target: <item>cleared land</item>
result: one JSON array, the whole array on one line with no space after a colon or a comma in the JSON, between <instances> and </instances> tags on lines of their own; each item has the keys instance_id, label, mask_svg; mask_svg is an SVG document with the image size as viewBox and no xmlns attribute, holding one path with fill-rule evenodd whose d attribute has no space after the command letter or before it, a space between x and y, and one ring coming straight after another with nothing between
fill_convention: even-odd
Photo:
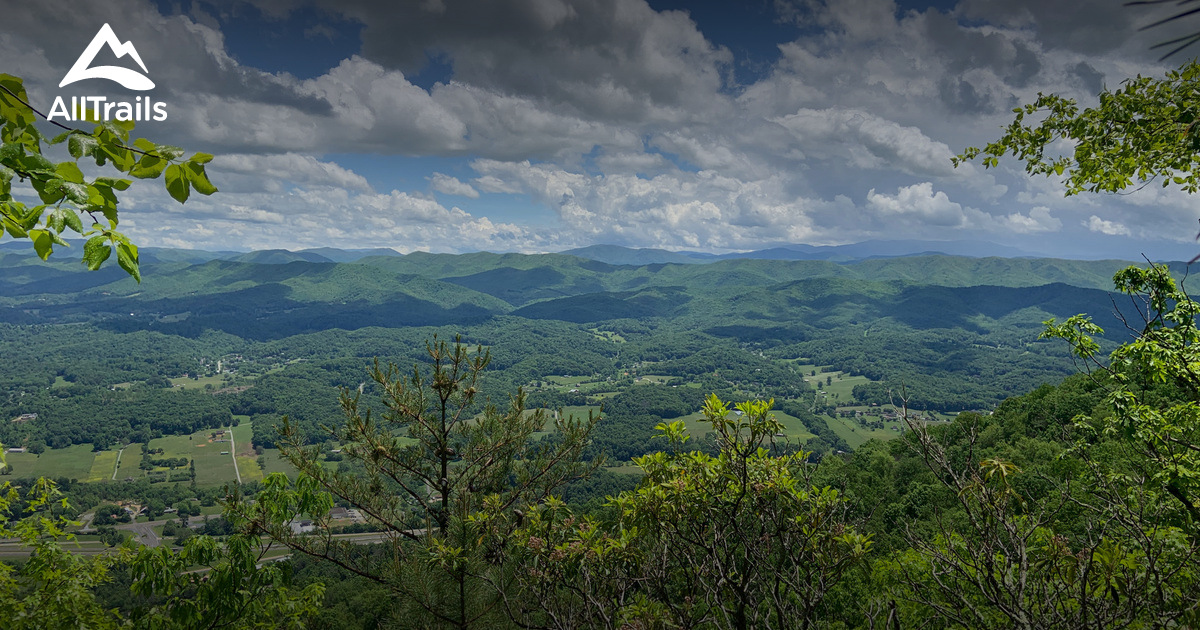
<instances>
[{"instance_id":1,"label":"cleared land","mask_svg":"<svg viewBox=\"0 0 1200 630\"><path fill-rule=\"evenodd\" d=\"M179 387L185 389L204 389L206 385L212 385L214 389L218 389L226 385L226 381L227 375L213 375L195 379L188 377L179 377L169 379L173 386Z\"/></svg>"},{"instance_id":2,"label":"cleared land","mask_svg":"<svg viewBox=\"0 0 1200 630\"><path fill-rule=\"evenodd\" d=\"M118 452L114 450L95 453L90 472L87 481L92 482L108 480L112 478L117 459Z\"/></svg>"},{"instance_id":3,"label":"cleared land","mask_svg":"<svg viewBox=\"0 0 1200 630\"><path fill-rule=\"evenodd\" d=\"M248 417L241 416L236 418L242 421L232 430L236 447L237 466L243 483L254 481L261 481L264 475L257 461L257 455L251 442L253 434L252 427Z\"/></svg>"},{"instance_id":4,"label":"cleared land","mask_svg":"<svg viewBox=\"0 0 1200 630\"><path fill-rule=\"evenodd\" d=\"M823 417L832 431L846 441L849 446L855 449L871 439L888 440L898 438L900 433L886 427L897 423L895 422L885 424L884 429L867 429L857 425L853 419L843 418L831 418L827 416Z\"/></svg>"},{"instance_id":5,"label":"cleared land","mask_svg":"<svg viewBox=\"0 0 1200 630\"><path fill-rule=\"evenodd\" d=\"M95 459L91 444L80 444L61 449L48 449L39 455L28 453L5 453L7 461L12 468L12 475L19 477L39 477L64 478L85 481L91 476L93 463ZM111 476L111 467L108 472Z\"/></svg>"},{"instance_id":6,"label":"cleared land","mask_svg":"<svg viewBox=\"0 0 1200 630\"><path fill-rule=\"evenodd\" d=\"M805 426L800 419L773 409L772 413L784 427L783 434L792 441L801 441L816 437ZM681 417L663 421L670 422L683 419L687 424L690 433L694 435L700 435L711 433L711 426L703 420L705 415L701 412L695 412Z\"/></svg>"}]
</instances>

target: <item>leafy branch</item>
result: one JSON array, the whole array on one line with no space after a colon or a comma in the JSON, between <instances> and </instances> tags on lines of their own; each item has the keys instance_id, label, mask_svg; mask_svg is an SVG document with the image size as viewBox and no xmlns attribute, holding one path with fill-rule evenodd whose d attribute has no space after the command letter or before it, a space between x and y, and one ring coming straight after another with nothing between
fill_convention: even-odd
<instances>
[{"instance_id":1,"label":"leafy branch","mask_svg":"<svg viewBox=\"0 0 1200 630\"><path fill-rule=\"evenodd\" d=\"M96 270L116 251L119 266L140 282L138 247L117 229L119 222L117 192L126 190L132 183L130 179L101 176L88 180L79 167L79 160L90 157L99 168L107 165L136 179L155 179L162 176L168 193L179 203L185 203L193 190L205 196L218 192L206 174L205 166L214 156L198 152L183 160L183 148L157 144L142 137L129 142L134 122L90 119L95 125L91 133L53 121L30 105L21 79L7 74L0 75L0 234L32 241L36 253L45 261L51 254L55 245L68 246L62 235L69 230L86 238L82 262L91 270ZM30 207L12 197L12 180L30 183L41 203ZM71 159L54 163L43 154L43 146L65 144ZM65 131L47 139L36 126L41 118ZM91 224L84 225L85 215Z\"/></svg>"}]
</instances>

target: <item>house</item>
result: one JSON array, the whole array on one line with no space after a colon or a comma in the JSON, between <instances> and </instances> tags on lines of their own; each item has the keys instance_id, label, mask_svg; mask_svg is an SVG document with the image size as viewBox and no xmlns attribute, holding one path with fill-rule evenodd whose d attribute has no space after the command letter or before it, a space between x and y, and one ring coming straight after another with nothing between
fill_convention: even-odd
<instances>
[{"instance_id":1,"label":"house","mask_svg":"<svg viewBox=\"0 0 1200 630\"><path fill-rule=\"evenodd\" d=\"M25 422L35 420L39 417L37 413L25 413L27 414L22 414L15 418L12 422Z\"/></svg>"},{"instance_id":2,"label":"house","mask_svg":"<svg viewBox=\"0 0 1200 630\"><path fill-rule=\"evenodd\" d=\"M22 447L14 447L7 449L7 452L12 453L24 453L26 452L26 448Z\"/></svg>"},{"instance_id":3,"label":"house","mask_svg":"<svg viewBox=\"0 0 1200 630\"><path fill-rule=\"evenodd\" d=\"M294 534L300 534L312 532L315 528L312 521L307 519L301 520L293 519L287 523Z\"/></svg>"}]
</instances>

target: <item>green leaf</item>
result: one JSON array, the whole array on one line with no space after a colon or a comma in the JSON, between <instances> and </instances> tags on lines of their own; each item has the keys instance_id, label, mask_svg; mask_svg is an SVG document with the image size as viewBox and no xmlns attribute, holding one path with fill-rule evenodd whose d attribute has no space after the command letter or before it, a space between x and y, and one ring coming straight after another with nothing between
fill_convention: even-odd
<instances>
[{"instance_id":1,"label":"green leaf","mask_svg":"<svg viewBox=\"0 0 1200 630\"><path fill-rule=\"evenodd\" d=\"M14 142L11 142L0 145L0 162L10 162L19 158L25 155L24 146L19 143Z\"/></svg>"},{"instance_id":2,"label":"green leaf","mask_svg":"<svg viewBox=\"0 0 1200 630\"><path fill-rule=\"evenodd\" d=\"M64 231L64 228L69 228L78 233L82 234L84 230L82 222L77 212L66 208L57 208L47 217L46 224L56 232L60 233Z\"/></svg>"},{"instance_id":3,"label":"green leaf","mask_svg":"<svg viewBox=\"0 0 1200 630\"><path fill-rule=\"evenodd\" d=\"M146 152L150 152L155 151L158 147L156 144L144 138L139 138L134 141L133 146L136 148Z\"/></svg>"},{"instance_id":4,"label":"green leaf","mask_svg":"<svg viewBox=\"0 0 1200 630\"><path fill-rule=\"evenodd\" d=\"M116 195L110 187L102 185L94 185L88 188L89 195L87 204L89 211L94 208L99 209L109 208L115 211L118 201Z\"/></svg>"},{"instance_id":5,"label":"green leaf","mask_svg":"<svg viewBox=\"0 0 1200 630\"><path fill-rule=\"evenodd\" d=\"M138 161L136 166L128 172L131 176L143 179L148 179L157 178L170 163L155 155L144 155Z\"/></svg>"},{"instance_id":6,"label":"green leaf","mask_svg":"<svg viewBox=\"0 0 1200 630\"><path fill-rule=\"evenodd\" d=\"M68 141L68 150L71 155L77 159L87 155L92 155L99 143L95 138L87 134L81 133L70 134Z\"/></svg>"},{"instance_id":7,"label":"green leaf","mask_svg":"<svg viewBox=\"0 0 1200 630\"><path fill-rule=\"evenodd\" d=\"M110 187L119 191L123 191L129 188L132 180L108 177L99 177L95 179L95 185Z\"/></svg>"},{"instance_id":8,"label":"green leaf","mask_svg":"<svg viewBox=\"0 0 1200 630\"><path fill-rule=\"evenodd\" d=\"M211 183L206 174L204 165L189 161L184 164L184 171L193 188L199 193L203 195L211 195L219 190Z\"/></svg>"},{"instance_id":9,"label":"green leaf","mask_svg":"<svg viewBox=\"0 0 1200 630\"><path fill-rule=\"evenodd\" d=\"M60 207L59 209L57 209L48 216L46 222L46 226L57 232L61 232L65 226L65 219L62 215L63 211Z\"/></svg>"},{"instance_id":10,"label":"green leaf","mask_svg":"<svg viewBox=\"0 0 1200 630\"><path fill-rule=\"evenodd\" d=\"M168 160L172 160L181 156L185 151L180 147L168 145L159 145L157 148L157 154Z\"/></svg>"},{"instance_id":11,"label":"green leaf","mask_svg":"<svg viewBox=\"0 0 1200 630\"><path fill-rule=\"evenodd\" d=\"M25 238L29 235L23 227L13 220L8 217L3 217L3 227L13 238Z\"/></svg>"},{"instance_id":12,"label":"green leaf","mask_svg":"<svg viewBox=\"0 0 1200 630\"><path fill-rule=\"evenodd\" d=\"M89 202L89 189L86 185L72 182L63 181L59 185L59 189L69 201L83 206Z\"/></svg>"},{"instance_id":13,"label":"green leaf","mask_svg":"<svg viewBox=\"0 0 1200 630\"><path fill-rule=\"evenodd\" d=\"M97 158L98 165L103 165L101 158L102 155L108 158L119 171L128 172L136 165L133 152L126 148L116 143L108 142L110 143L103 143L95 154Z\"/></svg>"},{"instance_id":14,"label":"green leaf","mask_svg":"<svg viewBox=\"0 0 1200 630\"><path fill-rule=\"evenodd\" d=\"M36 152L31 154L25 154L15 160L16 165L20 167L28 173L32 173L36 171L43 171L49 173L53 173L55 167L54 163Z\"/></svg>"},{"instance_id":15,"label":"green leaf","mask_svg":"<svg viewBox=\"0 0 1200 630\"><path fill-rule=\"evenodd\" d=\"M50 233L45 230L28 230L28 236L33 242L34 248L39 257L45 262L52 252L53 239L51 238Z\"/></svg>"},{"instance_id":16,"label":"green leaf","mask_svg":"<svg viewBox=\"0 0 1200 630\"><path fill-rule=\"evenodd\" d=\"M55 203L62 199L66 192L61 187L65 183L62 179L55 177L46 180L35 178L29 182L38 194L43 203Z\"/></svg>"},{"instance_id":17,"label":"green leaf","mask_svg":"<svg viewBox=\"0 0 1200 630\"><path fill-rule=\"evenodd\" d=\"M141 279L140 274L137 247L131 243L125 242L120 242L117 246L118 265L132 276L139 284Z\"/></svg>"},{"instance_id":18,"label":"green leaf","mask_svg":"<svg viewBox=\"0 0 1200 630\"><path fill-rule=\"evenodd\" d=\"M84 179L83 174L75 162L62 162L56 165L55 170L62 179L68 182L77 183L83 183Z\"/></svg>"},{"instance_id":19,"label":"green leaf","mask_svg":"<svg viewBox=\"0 0 1200 630\"><path fill-rule=\"evenodd\" d=\"M181 203L185 203L189 196L190 192L190 187L183 168L175 164L173 164L165 169L165 183L168 193L175 199Z\"/></svg>"},{"instance_id":20,"label":"green leaf","mask_svg":"<svg viewBox=\"0 0 1200 630\"><path fill-rule=\"evenodd\" d=\"M84 245L83 262L89 270L95 271L108 259L111 254L111 248L106 238L102 236L97 236L89 239Z\"/></svg>"},{"instance_id":21,"label":"green leaf","mask_svg":"<svg viewBox=\"0 0 1200 630\"><path fill-rule=\"evenodd\" d=\"M210 162L214 159L214 156L206 153L198 152L188 159L189 162L194 162L200 164L206 164Z\"/></svg>"}]
</instances>

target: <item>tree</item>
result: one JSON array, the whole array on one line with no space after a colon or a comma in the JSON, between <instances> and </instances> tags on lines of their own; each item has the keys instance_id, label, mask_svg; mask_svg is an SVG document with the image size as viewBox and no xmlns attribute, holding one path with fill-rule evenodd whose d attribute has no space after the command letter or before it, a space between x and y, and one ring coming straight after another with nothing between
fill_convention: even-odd
<instances>
[{"instance_id":1,"label":"tree","mask_svg":"<svg viewBox=\"0 0 1200 630\"><path fill-rule=\"evenodd\" d=\"M903 626L1045 628L1175 627L1196 625L1200 600L1200 575L1193 561L1200 550L1196 539L1172 523L1170 511L1142 487L1113 477L1067 475L1063 478L1026 479L1024 470L1001 457L984 455L980 442L979 415L963 414L952 426L933 428L910 419L905 409L904 420L909 428L909 444L954 500L955 511L935 511L932 532L905 527L910 546L877 563L874 577L899 606L898 619ZM1049 485L1051 490L1042 498L1029 497L1028 488ZM1123 461L1108 454L1110 464Z\"/></svg>"},{"instance_id":2,"label":"tree","mask_svg":"<svg viewBox=\"0 0 1200 630\"><path fill-rule=\"evenodd\" d=\"M970 147L954 158L955 165L982 157L983 166L998 167L1000 158L1010 154L1023 162L1028 174L1064 177L1067 196L1083 192L1118 192L1159 179L1163 188L1175 184L1191 194L1200 189L1200 66L1194 60L1160 79L1140 76L1124 81L1120 90L1101 92L1098 106L1081 109L1074 100L1054 94L1039 94L1035 101L1015 109L1015 118L1001 137L982 148ZM1069 154L1047 156L1047 150L1062 139L1074 145ZM1041 117L1040 122L1028 122L1033 117Z\"/></svg>"},{"instance_id":3,"label":"tree","mask_svg":"<svg viewBox=\"0 0 1200 630\"><path fill-rule=\"evenodd\" d=\"M453 345L435 338L427 344L428 365L415 367L406 379L395 365L373 366L370 378L382 393L382 412L360 408L360 392L343 391L341 399L346 425L328 430L330 438L342 444L345 459L334 472L324 465L321 444L306 445L296 426L285 418L280 445L285 456L300 471L293 486L284 475L269 475L255 503L235 502L233 508L274 539L299 552L324 559L386 587L398 597L397 606L429 627L489 627L506 618L500 601L507 586L506 569L495 562L497 555L483 543L476 516L478 512L517 514L547 499L566 482L588 475L602 460L582 463L579 458L599 417L582 419L525 408L525 394L519 389L503 412L480 396L478 382L491 357L481 346L472 353L458 338ZM357 509L382 529L379 540L389 546L386 554L365 553L360 545L334 538L327 525L334 499ZM318 527L310 534L299 534L291 526L300 518L311 518ZM535 434L549 430L550 434L537 440Z\"/></svg>"},{"instance_id":4,"label":"tree","mask_svg":"<svg viewBox=\"0 0 1200 630\"><path fill-rule=\"evenodd\" d=\"M40 478L23 493L9 482L0 486L0 538L14 538L30 551L29 559L19 569L0 562L0 612L6 627L14 630L52 628L137 628L151 630L180 627L239 628L266 627L302 627L318 608L323 590L318 584L301 590L291 589L287 575L278 566L260 566L270 546L262 544L257 535L236 535L219 545L212 537L194 536L180 554L163 547L155 549L122 546L111 552L93 555L78 554L63 548L62 542L74 539L65 528L74 524L58 512L70 507L54 482ZM108 581L116 568L128 569L133 578L132 591L151 605L125 618L99 604L94 589Z\"/></svg>"},{"instance_id":5,"label":"tree","mask_svg":"<svg viewBox=\"0 0 1200 630\"><path fill-rule=\"evenodd\" d=\"M1074 425L1092 441L1105 437L1116 437L1146 464L1136 477L1106 468L1099 471L1105 477L1119 476L1122 483L1134 481L1153 493L1171 501L1180 513L1177 520L1194 536L1200 533L1200 447L1200 362L1200 331L1195 320L1200 308L1176 282L1165 266L1151 265L1147 270L1131 266L1117 273L1113 280L1120 291L1131 296L1141 319L1133 340L1115 349L1104 363L1094 336L1105 332L1084 315L1073 316L1061 324L1049 319L1043 337L1064 339L1089 370L1098 370L1108 390L1107 400L1112 413L1099 418L1080 415Z\"/></svg>"},{"instance_id":6,"label":"tree","mask_svg":"<svg viewBox=\"0 0 1200 630\"><path fill-rule=\"evenodd\" d=\"M86 238L82 260L89 269L96 270L116 251L119 266L140 282L138 247L117 229L119 224L117 192L126 190L132 183L129 179L100 176L87 180L77 162L90 157L100 167L108 165L120 173L141 179L163 177L168 193L181 204L189 198L191 189L206 196L218 191L208 178L204 167L214 156L199 152L182 161L184 151L179 147L160 145L143 138L129 141L134 122L92 120L96 124L90 133L50 121L63 131L48 140L37 127L38 119L47 117L30 106L21 79L0 73L0 238L5 232L14 238L30 239L37 254L45 261L57 245L66 246L63 235L72 232ZM31 207L12 196L13 179L30 182L42 203ZM64 144L71 159L55 163L43 155L43 147Z\"/></svg>"},{"instance_id":7,"label":"tree","mask_svg":"<svg viewBox=\"0 0 1200 630\"><path fill-rule=\"evenodd\" d=\"M509 609L519 609L522 627L606 627L810 628L821 622L825 596L871 549L871 537L855 530L844 518L846 505L835 489L814 486L807 452L775 453L774 436L783 428L770 412L772 402L750 401L736 405L737 415L714 395L705 401L704 418L716 432L716 455L685 449L689 437L683 420L657 426L670 450L636 458L646 474L639 487L609 500L619 520L611 525L591 516L576 516L560 501L550 501L532 510L514 538L519 544L495 545L500 553L511 554L518 566L519 596L508 599ZM487 509L476 518L491 531L508 532L513 516Z\"/></svg>"},{"instance_id":8,"label":"tree","mask_svg":"<svg viewBox=\"0 0 1200 630\"><path fill-rule=\"evenodd\" d=\"M1042 337L1064 339L1107 395L1104 409L1076 415L1064 432L1071 437L1066 455L1084 466L1079 474L1057 479L1046 477L1031 483L1051 483L1058 489L1053 500L1029 501L1016 487L1022 470L1000 457L977 460L973 430L964 458L955 459L929 428L908 421L914 447L941 483L955 494L962 514L954 522L939 520L934 537L914 537L912 547L881 566L894 582L890 592L907 604L911 621L939 620L947 625L1035 627L1190 626L1200 622L1200 579L1194 560L1200 550L1200 371L1196 318L1200 308L1175 281L1167 267L1151 264L1149 268L1129 267L1114 275L1115 288L1129 296L1140 321L1121 316L1134 338L1113 351L1106 362L1094 337L1105 332L1085 315L1047 321ZM1139 76L1125 82L1120 90L1100 93L1100 106L1081 110L1073 100L1040 93L1036 101L1015 110L1016 118L1001 138L980 149L971 147L955 158L956 164L982 156L984 167L995 167L1006 154L1024 162L1028 174L1063 176L1067 196L1084 192L1118 192L1159 179L1192 194L1200 188L1200 67L1194 61L1158 80ZM1069 155L1045 155L1061 139L1074 145ZM1026 121L1034 115L1043 116L1039 124Z\"/></svg>"}]
</instances>

